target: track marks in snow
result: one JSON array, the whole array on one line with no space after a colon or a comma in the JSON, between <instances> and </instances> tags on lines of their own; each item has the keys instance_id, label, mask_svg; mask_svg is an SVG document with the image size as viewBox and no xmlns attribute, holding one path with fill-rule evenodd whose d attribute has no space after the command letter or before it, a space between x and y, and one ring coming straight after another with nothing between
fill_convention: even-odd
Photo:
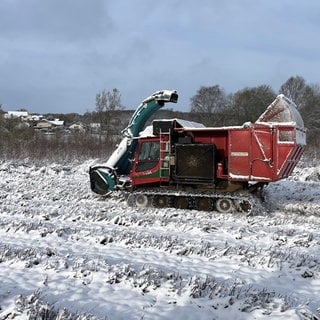
<instances>
[{"instance_id":1,"label":"track marks in snow","mask_svg":"<svg viewBox=\"0 0 320 320\"><path fill-rule=\"evenodd\" d=\"M0 191L0 235L1 239L0 258L2 270L7 274L14 266L21 278L20 286L7 277L7 285L14 292L23 294L27 297L39 289L41 298L55 303L56 308L71 306L78 300L79 304L72 309L78 311L90 311L93 305L102 311L97 316L116 316L129 307L136 318L156 319L161 309L168 318L179 311L185 316L184 310L199 310L217 317L227 309L235 312L255 314L260 311L266 315L281 313L298 317L299 312L316 313L320 291L319 274L319 262L320 223L317 216L310 214L305 216L295 213L289 215L274 205L266 215L247 217L240 214L230 215L194 211L149 209L141 210L130 208L119 198L100 200L89 191L87 165L67 168L54 164L46 168L7 166L2 162L0 169L3 176ZM269 188L269 199L281 202L281 183ZM297 202L304 205L302 196L293 193L287 203ZM313 191L313 205L319 201ZM128 306L128 299L136 302ZM28 278L34 281L33 286ZM294 182L290 181L290 189Z\"/></svg>"}]
</instances>

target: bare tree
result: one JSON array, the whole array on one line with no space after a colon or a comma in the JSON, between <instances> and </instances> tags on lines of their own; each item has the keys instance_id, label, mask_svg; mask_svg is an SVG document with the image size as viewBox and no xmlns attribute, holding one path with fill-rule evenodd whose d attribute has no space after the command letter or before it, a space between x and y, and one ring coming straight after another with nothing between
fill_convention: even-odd
<instances>
[{"instance_id":1,"label":"bare tree","mask_svg":"<svg viewBox=\"0 0 320 320\"><path fill-rule=\"evenodd\" d=\"M304 121L305 126L309 129L309 135L311 130L317 129L319 132L320 126L320 89L319 85L307 85L306 88L304 96L304 106L305 107L301 108L300 112Z\"/></svg>"},{"instance_id":2,"label":"bare tree","mask_svg":"<svg viewBox=\"0 0 320 320\"><path fill-rule=\"evenodd\" d=\"M275 99L276 94L269 85L262 85L261 86L249 88L245 88L237 92L233 95L233 99L231 108L229 112L233 121L233 125L235 123L239 125L249 121L253 122L257 120L257 119L271 102Z\"/></svg>"},{"instance_id":3,"label":"bare tree","mask_svg":"<svg viewBox=\"0 0 320 320\"><path fill-rule=\"evenodd\" d=\"M294 76L296 77L290 77L285 83L281 85L279 92L283 94L290 99L296 104L299 109L304 107L306 90L307 90L307 86L305 81L303 77L299 76Z\"/></svg>"},{"instance_id":4,"label":"bare tree","mask_svg":"<svg viewBox=\"0 0 320 320\"><path fill-rule=\"evenodd\" d=\"M300 76L294 76L296 77L291 77L282 85L279 92L284 94L297 104L297 106L304 121L304 126L308 129L307 140L307 145L314 147L319 148L320 144L320 140L319 136L320 132L320 89L319 85L315 84L307 84L305 80Z\"/></svg>"},{"instance_id":5,"label":"bare tree","mask_svg":"<svg viewBox=\"0 0 320 320\"><path fill-rule=\"evenodd\" d=\"M105 128L107 137L109 135L112 128L115 111L124 109L121 103L121 95L118 89L114 88L111 92L104 90L96 95L96 110L98 114L100 121L101 126Z\"/></svg>"},{"instance_id":6,"label":"bare tree","mask_svg":"<svg viewBox=\"0 0 320 320\"><path fill-rule=\"evenodd\" d=\"M214 85L216 86L206 87L202 86L197 92L191 99L191 113L197 113L201 121L206 125L216 125L219 121L220 115L222 111L227 105L227 97L223 89L220 88L219 85Z\"/></svg>"}]
</instances>

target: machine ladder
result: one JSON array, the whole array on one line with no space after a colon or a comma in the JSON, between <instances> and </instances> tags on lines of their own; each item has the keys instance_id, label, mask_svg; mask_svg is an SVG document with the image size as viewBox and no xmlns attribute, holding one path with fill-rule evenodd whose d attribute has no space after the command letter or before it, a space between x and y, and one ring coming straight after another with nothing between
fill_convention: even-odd
<instances>
[{"instance_id":1,"label":"machine ladder","mask_svg":"<svg viewBox=\"0 0 320 320\"><path fill-rule=\"evenodd\" d=\"M161 131L160 129L160 182L168 181L170 177L170 154L171 138L171 134L170 130L168 131Z\"/></svg>"}]
</instances>

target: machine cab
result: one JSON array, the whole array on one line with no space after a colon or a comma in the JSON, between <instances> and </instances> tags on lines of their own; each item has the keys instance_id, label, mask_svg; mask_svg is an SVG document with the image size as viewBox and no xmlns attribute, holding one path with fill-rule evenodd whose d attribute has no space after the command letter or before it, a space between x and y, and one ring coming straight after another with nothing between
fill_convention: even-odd
<instances>
[{"instance_id":1,"label":"machine cab","mask_svg":"<svg viewBox=\"0 0 320 320\"><path fill-rule=\"evenodd\" d=\"M160 142L159 137L149 137L147 138L140 138L138 144L137 151L136 151L130 176L133 185L141 185L146 184L155 183L159 182L160 176Z\"/></svg>"}]
</instances>

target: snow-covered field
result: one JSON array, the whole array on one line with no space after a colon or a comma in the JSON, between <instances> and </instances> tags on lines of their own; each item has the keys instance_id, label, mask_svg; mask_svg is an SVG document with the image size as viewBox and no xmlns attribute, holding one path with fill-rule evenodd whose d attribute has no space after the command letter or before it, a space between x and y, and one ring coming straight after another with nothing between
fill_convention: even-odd
<instances>
[{"instance_id":1,"label":"snow-covered field","mask_svg":"<svg viewBox=\"0 0 320 320\"><path fill-rule=\"evenodd\" d=\"M266 191L268 210L255 216L169 209L142 209L128 208L121 198L102 200L92 194L89 187L88 168L93 162L66 165L52 164L45 166L0 161L0 319L320 319L320 167L298 168L290 179L269 185Z\"/></svg>"}]
</instances>

